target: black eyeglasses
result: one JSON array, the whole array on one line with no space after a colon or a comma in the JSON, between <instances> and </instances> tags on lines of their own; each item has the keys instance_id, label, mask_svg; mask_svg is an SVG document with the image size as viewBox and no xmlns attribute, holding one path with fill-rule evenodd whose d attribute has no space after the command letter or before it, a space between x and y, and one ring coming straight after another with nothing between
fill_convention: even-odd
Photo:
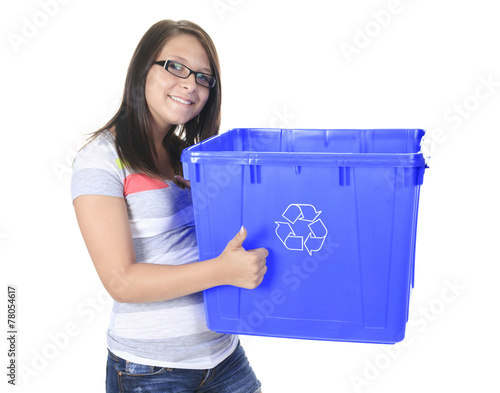
<instances>
[{"instance_id":1,"label":"black eyeglasses","mask_svg":"<svg viewBox=\"0 0 500 393\"><path fill-rule=\"evenodd\" d=\"M209 88L213 88L216 84L216 79L212 76L208 74L194 71L189 68L181 63L170 60L166 61L158 61L153 63L162 66L165 70L174 75L181 78L186 79L192 74L194 74L196 83L202 86Z\"/></svg>"}]
</instances>

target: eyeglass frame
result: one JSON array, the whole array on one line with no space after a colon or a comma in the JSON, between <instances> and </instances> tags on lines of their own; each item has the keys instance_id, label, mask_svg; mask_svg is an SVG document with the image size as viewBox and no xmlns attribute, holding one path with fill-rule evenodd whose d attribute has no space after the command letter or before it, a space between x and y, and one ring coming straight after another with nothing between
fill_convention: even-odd
<instances>
[{"instance_id":1,"label":"eyeglass frame","mask_svg":"<svg viewBox=\"0 0 500 393\"><path fill-rule=\"evenodd\" d=\"M177 61L171 60L165 60L163 61L155 61L153 64L159 65L163 67L166 71L175 76L180 78L185 79L189 78L191 74L195 74L195 82L199 85L210 89L216 86L217 80L215 77L209 74L201 72L195 71L194 71L185 65ZM184 67L188 70L189 70L189 74L185 77L175 74L168 70L168 66L171 62L172 63L178 64ZM202 84L198 82L197 78L197 74L200 74L208 76L213 79L214 82L212 86L207 86Z\"/></svg>"}]
</instances>

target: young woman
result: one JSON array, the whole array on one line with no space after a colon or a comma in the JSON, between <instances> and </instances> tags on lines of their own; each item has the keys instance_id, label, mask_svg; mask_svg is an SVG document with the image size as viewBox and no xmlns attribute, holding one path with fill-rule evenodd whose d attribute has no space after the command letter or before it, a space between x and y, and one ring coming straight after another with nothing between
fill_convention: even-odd
<instances>
[{"instance_id":1,"label":"young woman","mask_svg":"<svg viewBox=\"0 0 500 393\"><path fill-rule=\"evenodd\" d=\"M218 56L212 41L205 31L192 22L164 20L152 26L141 40L131 60L126 79L123 99L119 110L106 126L94 133L89 142L79 153L75 161L72 179L72 198L79 226L94 265L103 284L115 301L107 335L108 351L106 386L107 392L180 392L249 393L260 392L260 385L246 358L237 336L217 333L208 330L205 321L202 290L219 285L231 285L250 289L259 286L266 272L267 249L245 250L242 245L247 233L243 227L228 244L220 257L199 262L189 182L183 179L180 158L182 149L217 133L220 121L221 87Z\"/></svg>"}]
</instances>

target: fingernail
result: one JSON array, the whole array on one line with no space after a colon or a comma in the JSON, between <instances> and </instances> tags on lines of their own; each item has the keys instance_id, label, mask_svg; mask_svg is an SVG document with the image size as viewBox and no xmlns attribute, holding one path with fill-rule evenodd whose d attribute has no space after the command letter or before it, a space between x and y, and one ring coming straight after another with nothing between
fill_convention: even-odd
<instances>
[{"instance_id":1,"label":"fingernail","mask_svg":"<svg viewBox=\"0 0 500 393\"><path fill-rule=\"evenodd\" d=\"M243 234L244 232L244 226L242 225L240 229L240 234Z\"/></svg>"}]
</instances>

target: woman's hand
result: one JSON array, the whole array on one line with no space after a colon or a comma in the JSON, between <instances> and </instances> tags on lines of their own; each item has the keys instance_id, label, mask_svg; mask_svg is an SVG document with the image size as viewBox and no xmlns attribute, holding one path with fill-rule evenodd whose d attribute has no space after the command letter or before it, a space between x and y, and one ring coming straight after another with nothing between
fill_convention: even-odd
<instances>
[{"instance_id":1,"label":"woman's hand","mask_svg":"<svg viewBox=\"0 0 500 393\"><path fill-rule=\"evenodd\" d=\"M269 253L267 249L263 248L249 250L245 250L242 245L247 235L246 229L242 227L238 234L228 243L225 249L218 258L220 263L223 265L221 270L225 276L224 284L249 289L253 289L260 285L267 270L266 259Z\"/></svg>"},{"instance_id":2,"label":"woman's hand","mask_svg":"<svg viewBox=\"0 0 500 393\"><path fill-rule=\"evenodd\" d=\"M191 188L191 186L190 181L185 179L180 175L176 175L175 177L174 175L174 182L180 187L184 189L187 188L185 187Z\"/></svg>"}]
</instances>

